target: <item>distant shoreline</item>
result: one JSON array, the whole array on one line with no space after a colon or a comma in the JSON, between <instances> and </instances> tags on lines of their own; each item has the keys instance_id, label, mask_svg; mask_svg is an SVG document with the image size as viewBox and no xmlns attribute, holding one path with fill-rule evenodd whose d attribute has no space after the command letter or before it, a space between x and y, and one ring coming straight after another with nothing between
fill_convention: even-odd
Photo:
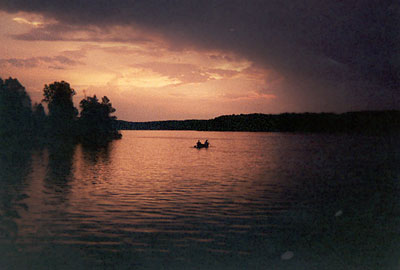
<instances>
[{"instance_id":1,"label":"distant shoreline","mask_svg":"<svg viewBox=\"0 0 400 270\"><path fill-rule=\"evenodd\" d=\"M388 133L400 131L400 110L386 110L384 111L364 111L348 112L339 114L333 113L295 113L267 114L253 113L255 114L225 115L207 120L170 120L162 121L134 122L118 120L114 123L117 129L122 130L183 130L206 131L239 131L262 132L305 132L328 133L352 133L356 132L365 133Z\"/></svg>"}]
</instances>

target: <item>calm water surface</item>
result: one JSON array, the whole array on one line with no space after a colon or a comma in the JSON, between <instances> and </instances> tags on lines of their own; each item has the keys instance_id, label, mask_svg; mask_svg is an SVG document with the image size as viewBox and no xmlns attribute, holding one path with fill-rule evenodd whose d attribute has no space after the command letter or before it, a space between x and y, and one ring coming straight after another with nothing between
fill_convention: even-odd
<instances>
[{"instance_id":1,"label":"calm water surface","mask_svg":"<svg viewBox=\"0 0 400 270\"><path fill-rule=\"evenodd\" d=\"M302 134L171 131L124 131L122 139L97 148L65 143L56 143L46 147L30 150L13 147L2 151L0 163L1 190L0 221L0 269L400 269L400 201L399 194L400 166L400 136L324 135ZM192 147L198 139L211 141L211 148L198 150Z\"/></svg>"}]
</instances>

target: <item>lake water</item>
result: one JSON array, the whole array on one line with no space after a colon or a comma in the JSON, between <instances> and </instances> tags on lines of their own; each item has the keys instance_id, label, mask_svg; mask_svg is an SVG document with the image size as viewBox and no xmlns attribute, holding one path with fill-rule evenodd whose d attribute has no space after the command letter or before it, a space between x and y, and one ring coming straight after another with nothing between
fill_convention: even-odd
<instances>
[{"instance_id":1,"label":"lake water","mask_svg":"<svg viewBox=\"0 0 400 270\"><path fill-rule=\"evenodd\" d=\"M0 196L0 269L336 269L399 269L400 265L400 136L341 135L178 131L124 131L122 139L97 148L67 143L55 143L43 148L23 149L15 146L2 148L0 164L1 189ZM192 148L198 139L211 141L208 149Z\"/></svg>"}]
</instances>

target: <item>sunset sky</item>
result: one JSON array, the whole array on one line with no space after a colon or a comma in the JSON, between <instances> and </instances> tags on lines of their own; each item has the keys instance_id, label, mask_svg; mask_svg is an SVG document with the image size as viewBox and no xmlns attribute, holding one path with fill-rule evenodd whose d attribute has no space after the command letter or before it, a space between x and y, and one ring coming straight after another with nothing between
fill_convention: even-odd
<instances>
[{"instance_id":1,"label":"sunset sky","mask_svg":"<svg viewBox=\"0 0 400 270\"><path fill-rule=\"evenodd\" d=\"M116 114L121 120L140 121L179 119L208 119L224 114L302 112L339 112L357 110L400 109L399 85L400 41L400 6L398 1L340 1L294 0L290 1L230 0L206 0L200 1L178 0L131 0L66 1L56 0L0 0L0 78L15 77L26 87L34 103L40 101L44 84L65 80L78 92L74 99L76 105L85 95L107 95L117 110Z\"/></svg>"}]
</instances>

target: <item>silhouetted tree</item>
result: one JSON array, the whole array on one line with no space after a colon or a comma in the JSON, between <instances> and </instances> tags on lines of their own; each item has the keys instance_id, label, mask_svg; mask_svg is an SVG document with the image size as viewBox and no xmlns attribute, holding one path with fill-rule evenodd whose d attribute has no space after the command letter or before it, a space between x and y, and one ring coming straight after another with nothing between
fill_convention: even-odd
<instances>
[{"instance_id":1,"label":"silhouetted tree","mask_svg":"<svg viewBox=\"0 0 400 270\"><path fill-rule=\"evenodd\" d=\"M68 135L75 131L75 123L76 117L78 113L77 109L73 105L72 97L75 95L75 91L70 86L68 82L63 81L59 82L55 82L49 85L45 85L43 93L44 97L43 101L48 103L49 117L49 123L52 134L59 135Z\"/></svg>"},{"instance_id":2,"label":"silhouetted tree","mask_svg":"<svg viewBox=\"0 0 400 270\"><path fill-rule=\"evenodd\" d=\"M32 114L31 105L31 101L24 87L20 84L18 80L10 78L3 81L0 77L0 134L5 135L14 135L17 133L21 134L22 133L29 132L31 129L31 118Z\"/></svg>"},{"instance_id":3,"label":"silhouetted tree","mask_svg":"<svg viewBox=\"0 0 400 270\"><path fill-rule=\"evenodd\" d=\"M92 141L96 142L110 139L114 139L120 137L119 133L113 126L113 121L117 118L110 115L116 111L112 106L109 99L105 95L102 99L100 103L98 99L95 94L93 97L87 97L80 102L81 111L79 120L81 133L83 137L86 141Z\"/></svg>"}]
</instances>

